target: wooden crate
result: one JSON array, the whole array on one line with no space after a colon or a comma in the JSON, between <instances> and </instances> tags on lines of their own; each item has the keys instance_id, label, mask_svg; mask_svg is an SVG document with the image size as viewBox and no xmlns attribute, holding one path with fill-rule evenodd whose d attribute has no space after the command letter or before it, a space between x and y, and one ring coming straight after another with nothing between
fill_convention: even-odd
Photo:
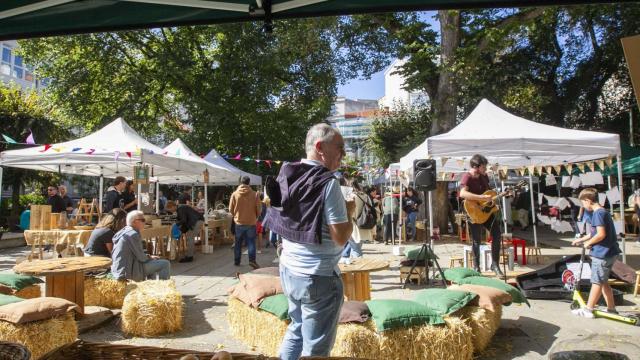
<instances>
[{"instance_id":1,"label":"wooden crate","mask_svg":"<svg viewBox=\"0 0 640 360\"><path fill-rule=\"evenodd\" d=\"M51 226L51 205L32 205L30 211L30 230L50 230Z\"/></svg>"},{"instance_id":2,"label":"wooden crate","mask_svg":"<svg viewBox=\"0 0 640 360\"><path fill-rule=\"evenodd\" d=\"M66 218L66 212L65 214L61 213L51 213L50 216L50 229L64 229L67 227L66 225L62 227L61 228L60 223L61 217L65 216ZM67 224L67 220L63 223Z\"/></svg>"}]
</instances>

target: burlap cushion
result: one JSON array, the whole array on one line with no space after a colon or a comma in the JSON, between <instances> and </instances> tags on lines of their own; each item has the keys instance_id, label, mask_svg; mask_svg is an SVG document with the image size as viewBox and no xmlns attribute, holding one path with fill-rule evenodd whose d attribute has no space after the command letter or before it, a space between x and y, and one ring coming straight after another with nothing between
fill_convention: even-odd
<instances>
[{"instance_id":1,"label":"burlap cushion","mask_svg":"<svg viewBox=\"0 0 640 360\"><path fill-rule=\"evenodd\" d=\"M40 297L21 301L16 303L5 305L0 307L0 320L2 320L16 324L19 324L48 319L56 316L65 314L70 311L80 309L77 305L67 300L61 298L47 297Z\"/></svg>"},{"instance_id":2,"label":"burlap cushion","mask_svg":"<svg viewBox=\"0 0 640 360\"><path fill-rule=\"evenodd\" d=\"M266 297L278 294L282 294L283 292L279 277L257 274L243 274L239 276L239 283L229 289L228 293L242 302L255 308L259 306L261 301Z\"/></svg>"},{"instance_id":3,"label":"burlap cushion","mask_svg":"<svg viewBox=\"0 0 640 360\"><path fill-rule=\"evenodd\" d=\"M0 294L8 295L12 295L13 293L13 289L10 287L3 284L0 284Z\"/></svg>"},{"instance_id":4,"label":"burlap cushion","mask_svg":"<svg viewBox=\"0 0 640 360\"><path fill-rule=\"evenodd\" d=\"M512 298L510 294L498 289L485 286L468 284L461 285L453 285L447 288L453 290L464 290L479 295L468 304L487 309L493 312L495 309L496 305L508 304L512 302Z\"/></svg>"},{"instance_id":5,"label":"burlap cushion","mask_svg":"<svg viewBox=\"0 0 640 360\"><path fill-rule=\"evenodd\" d=\"M345 301L341 309L339 319L339 323L343 323L356 322L363 323L369 320L371 314L368 307L366 303L359 301Z\"/></svg>"}]
</instances>

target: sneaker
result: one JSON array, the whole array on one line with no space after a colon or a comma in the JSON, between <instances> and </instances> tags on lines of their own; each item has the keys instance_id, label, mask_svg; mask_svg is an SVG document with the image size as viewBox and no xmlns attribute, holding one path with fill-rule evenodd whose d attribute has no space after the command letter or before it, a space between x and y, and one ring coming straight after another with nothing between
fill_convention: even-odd
<instances>
[{"instance_id":1,"label":"sneaker","mask_svg":"<svg viewBox=\"0 0 640 360\"><path fill-rule=\"evenodd\" d=\"M503 278L505 277L504 273L501 270L499 266L495 265L493 265L492 267L491 265L491 270L495 273L496 277Z\"/></svg>"},{"instance_id":2,"label":"sneaker","mask_svg":"<svg viewBox=\"0 0 640 360\"><path fill-rule=\"evenodd\" d=\"M615 309L609 309L605 306L598 306L597 310L603 312L605 312L611 314L619 314L617 310Z\"/></svg>"},{"instance_id":3,"label":"sneaker","mask_svg":"<svg viewBox=\"0 0 640 360\"><path fill-rule=\"evenodd\" d=\"M586 308L581 308L573 310L572 309L572 314L578 316L579 316L587 318L592 319L595 317L592 311Z\"/></svg>"},{"instance_id":4,"label":"sneaker","mask_svg":"<svg viewBox=\"0 0 640 360\"><path fill-rule=\"evenodd\" d=\"M258 269L261 267L254 261L250 261L249 264L253 269Z\"/></svg>"}]
</instances>

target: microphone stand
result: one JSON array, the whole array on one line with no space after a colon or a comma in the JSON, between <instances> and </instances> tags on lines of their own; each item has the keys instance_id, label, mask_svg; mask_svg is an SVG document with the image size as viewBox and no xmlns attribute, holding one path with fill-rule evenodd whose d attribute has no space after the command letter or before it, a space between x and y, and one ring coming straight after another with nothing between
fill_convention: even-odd
<instances>
[{"instance_id":1,"label":"microphone stand","mask_svg":"<svg viewBox=\"0 0 640 360\"><path fill-rule=\"evenodd\" d=\"M503 224L498 226L500 227L505 226L504 232L501 228L501 239L493 239L493 241L499 241L500 246L501 250L502 258L503 260L505 257L505 251L502 240L502 234L507 233L506 225L503 221L498 222ZM504 219L505 217L503 210L498 201L494 204L498 207L498 214L500 214L500 220ZM507 276L506 261L503 261L503 266L504 282L507 283ZM492 171L492 179L494 184L494 188L498 189L495 171ZM493 221L491 225L491 229L493 226L493 224L496 220L496 216L494 216ZM500 259L499 258L497 266L499 269L500 263Z\"/></svg>"}]
</instances>

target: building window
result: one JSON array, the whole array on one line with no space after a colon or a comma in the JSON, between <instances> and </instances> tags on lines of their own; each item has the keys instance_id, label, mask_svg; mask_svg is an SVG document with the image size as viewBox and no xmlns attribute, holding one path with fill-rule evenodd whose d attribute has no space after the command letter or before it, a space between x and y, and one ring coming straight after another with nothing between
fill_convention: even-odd
<instances>
[{"instance_id":1,"label":"building window","mask_svg":"<svg viewBox=\"0 0 640 360\"><path fill-rule=\"evenodd\" d=\"M7 63L11 63L11 49L7 48L8 47L3 47L2 52L2 61Z\"/></svg>"},{"instance_id":2,"label":"building window","mask_svg":"<svg viewBox=\"0 0 640 360\"><path fill-rule=\"evenodd\" d=\"M0 73L4 74L5 75L10 76L11 74L11 66L8 64L3 63L1 64L0 65Z\"/></svg>"},{"instance_id":3,"label":"building window","mask_svg":"<svg viewBox=\"0 0 640 360\"><path fill-rule=\"evenodd\" d=\"M23 77L23 69L18 67L14 67L13 72L13 76L19 79L22 79Z\"/></svg>"}]
</instances>

